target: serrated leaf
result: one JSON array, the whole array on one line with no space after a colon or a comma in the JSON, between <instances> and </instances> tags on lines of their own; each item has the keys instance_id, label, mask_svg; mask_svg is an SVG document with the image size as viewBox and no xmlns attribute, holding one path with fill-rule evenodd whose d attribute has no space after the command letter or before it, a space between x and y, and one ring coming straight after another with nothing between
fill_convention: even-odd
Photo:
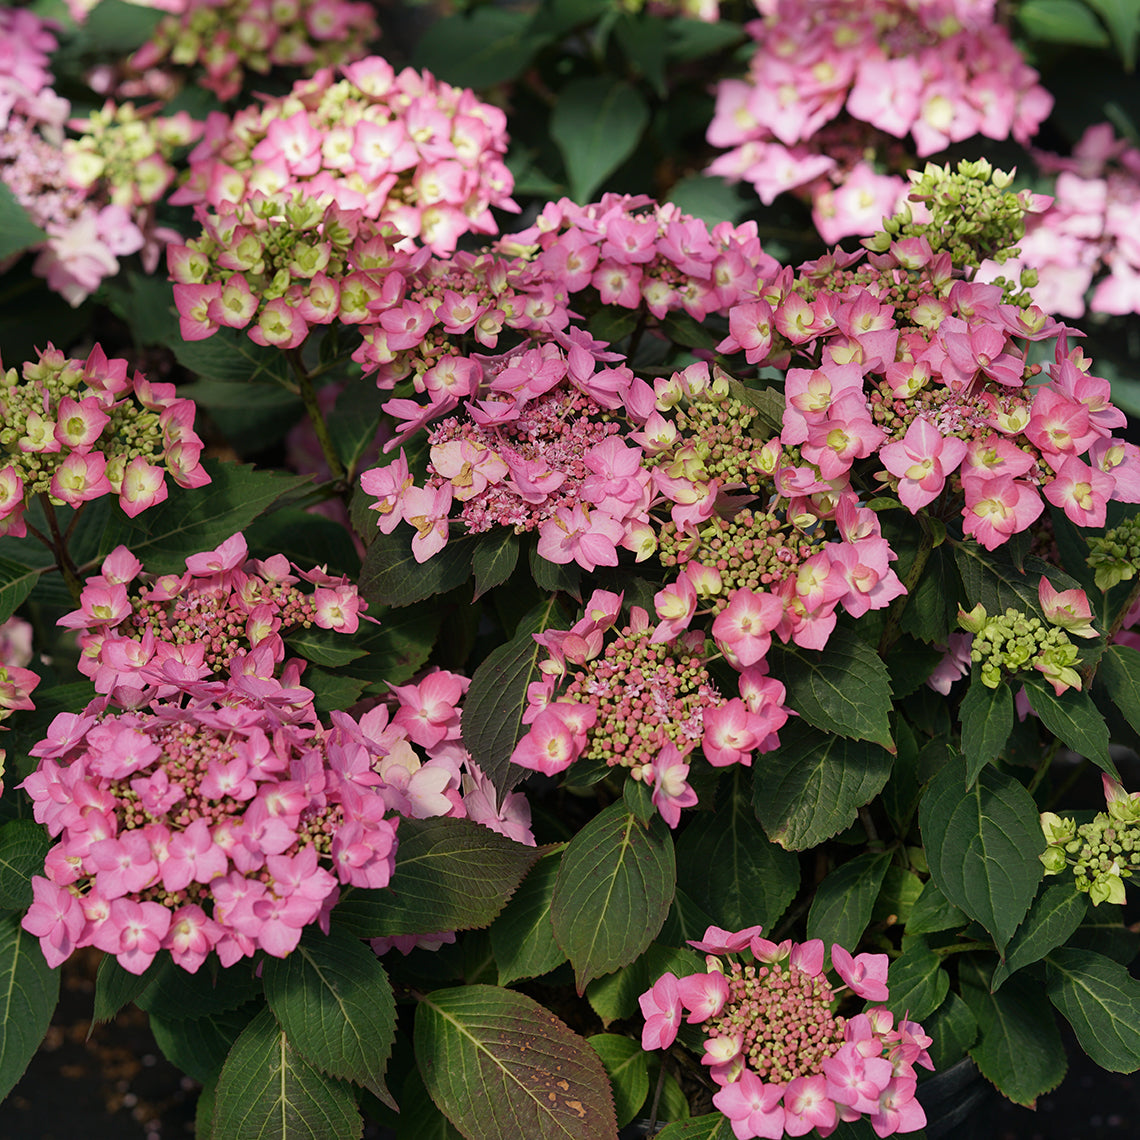
<instances>
[{"instance_id":1,"label":"serrated leaf","mask_svg":"<svg viewBox=\"0 0 1140 1140\"><path fill-rule=\"evenodd\" d=\"M156 958L142 975L132 974L121 966L113 954L105 954L100 961L96 975L92 1019L94 1023L111 1021L128 1003L136 1000L158 976L163 967L163 959Z\"/></svg>"},{"instance_id":2,"label":"serrated leaf","mask_svg":"<svg viewBox=\"0 0 1140 1140\"><path fill-rule=\"evenodd\" d=\"M377 533L367 550L359 582L360 593L372 604L402 607L454 589L468 580L480 535L463 535L451 538L443 549L423 563L417 562L411 550L412 532L402 524L392 534Z\"/></svg>"},{"instance_id":3,"label":"serrated leaf","mask_svg":"<svg viewBox=\"0 0 1140 1140\"><path fill-rule=\"evenodd\" d=\"M563 564L552 562L538 555L536 548L532 548L529 555L529 566L536 586L545 593L565 592L580 601L581 597L580 583L582 572L581 567L574 561Z\"/></svg>"},{"instance_id":4,"label":"serrated leaf","mask_svg":"<svg viewBox=\"0 0 1140 1140\"><path fill-rule=\"evenodd\" d=\"M191 1019L166 1019L153 1014L149 1015L149 1027L163 1055L178 1068L194 1079L204 1084L216 1080L227 1057L237 1039L253 1018L263 1007L260 1001L246 1003L234 1010L220 1012L206 1017Z\"/></svg>"},{"instance_id":5,"label":"serrated leaf","mask_svg":"<svg viewBox=\"0 0 1140 1140\"><path fill-rule=\"evenodd\" d=\"M475 579L474 599L476 600L489 590L507 581L517 565L519 553L519 540L511 529L502 528L485 533L484 540L475 551L472 568Z\"/></svg>"},{"instance_id":6,"label":"serrated leaf","mask_svg":"<svg viewBox=\"0 0 1140 1140\"><path fill-rule=\"evenodd\" d=\"M364 1126L350 1089L341 1082L326 1077L307 1063L293 1048L267 1008L250 1021L236 1041L222 1069L217 1084L212 1125L215 1136L238 1140L348 1140L361 1135Z\"/></svg>"},{"instance_id":7,"label":"serrated leaf","mask_svg":"<svg viewBox=\"0 0 1140 1140\"><path fill-rule=\"evenodd\" d=\"M348 671L353 676L373 683L402 684L411 679L426 662L438 635L443 615L438 607L416 607L388 611L380 615L380 627L370 623L362 623L356 634L350 635L351 643L364 651L365 656L354 661Z\"/></svg>"},{"instance_id":8,"label":"serrated leaf","mask_svg":"<svg viewBox=\"0 0 1140 1140\"><path fill-rule=\"evenodd\" d=\"M263 974L267 1002L293 1048L320 1071L361 1084L387 1105L396 1107L383 1079L396 1032L395 1001L386 971L370 948L333 925L327 935L314 926L307 927L296 949L284 959L266 958Z\"/></svg>"},{"instance_id":9,"label":"serrated leaf","mask_svg":"<svg viewBox=\"0 0 1140 1140\"><path fill-rule=\"evenodd\" d=\"M48 239L48 234L36 225L6 182L0 181L0 262L5 260Z\"/></svg>"},{"instance_id":10,"label":"serrated leaf","mask_svg":"<svg viewBox=\"0 0 1140 1140\"><path fill-rule=\"evenodd\" d=\"M539 662L547 652L534 641L533 635L551 626L560 613L552 595L522 619L512 640L492 651L474 672L465 700L461 729L464 746L501 795L528 773L510 765L510 757L524 730L522 719L528 704L527 687L538 674Z\"/></svg>"},{"instance_id":11,"label":"serrated leaf","mask_svg":"<svg viewBox=\"0 0 1140 1140\"><path fill-rule=\"evenodd\" d=\"M1106 647L1098 665L1097 680L1102 683L1113 704L1136 732L1140 733L1140 652L1128 646L1113 644Z\"/></svg>"},{"instance_id":12,"label":"serrated leaf","mask_svg":"<svg viewBox=\"0 0 1140 1140\"><path fill-rule=\"evenodd\" d=\"M340 673L332 673L316 666L307 669L302 677L302 685L313 692L313 707L318 712L346 709L356 704L360 699L367 684L364 680Z\"/></svg>"},{"instance_id":13,"label":"serrated leaf","mask_svg":"<svg viewBox=\"0 0 1140 1140\"><path fill-rule=\"evenodd\" d=\"M261 980L254 972L251 960L242 960L225 969L212 955L196 973L190 974L165 955L156 960L153 980L134 999L137 1005L146 1012L172 1020L190 1020L236 1009L261 992Z\"/></svg>"},{"instance_id":14,"label":"serrated leaf","mask_svg":"<svg viewBox=\"0 0 1140 1140\"><path fill-rule=\"evenodd\" d=\"M1040 613L1039 582L1044 575L1057 590L1079 588L1079 583L1060 569L1034 556L1026 557L1020 570L1014 563L1010 551L1003 546L989 552L972 540L954 546L955 559L968 600L967 610L981 601L990 615L1001 614L1009 607L1031 614Z\"/></svg>"},{"instance_id":15,"label":"serrated leaf","mask_svg":"<svg viewBox=\"0 0 1140 1140\"><path fill-rule=\"evenodd\" d=\"M967 915L943 895L936 882L932 878L924 886L907 919L907 932L915 934L932 933L959 928L966 925L969 920Z\"/></svg>"},{"instance_id":16,"label":"serrated leaf","mask_svg":"<svg viewBox=\"0 0 1140 1140\"><path fill-rule=\"evenodd\" d=\"M944 643L955 627L954 618L961 595L962 587L952 554L947 543L931 551L917 585L910 591L900 622L901 630L924 642Z\"/></svg>"},{"instance_id":17,"label":"serrated leaf","mask_svg":"<svg viewBox=\"0 0 1140 1140\"><path fill-rule=\"evenodd\" d=\"M359 574L361 562L350 532L340 522L299 508L285 506L255 520L243 529L251 555L264 558L281 553L304 569L323 564L334 572L340 571L355 579Z\"/></svg>"},{"instance_id":18,"label":"serrated leaf","mask_svg":"<svg viewBox=\"0 0 1140 1140\"><path fill-rule=\"evenodd\" d=\"M1119 779L1119 774L1109 752L1109 731L1103 715L1099 712L1088 693L1070 689L1058 697L1047 681L1035 675L1028 675L1024 683L1033 709L1046 728L1074 751L1091 760L1104 771Z\"/></svg>"},{"instance_id":19,"label":"serrated leaf","mask_svg":"<svg viewBox=\"0 0 1140 1140\"><path fill-rule=\"evenodd\" d=\"M859 809L881 791L890 776L893 758L879 745L828 734L797 719L781 729L781 747L758 758L754 786L754 808L770 839L789 850L803 850L813 847L851 825Z\"/></svg>"},{"instance_id":20,"label":"serrated leaf","mask_svg":"<svg viewBox=\"0 0 1140 1140\"><path fill-rule=\"evenodd\" d=\"M469 1140L613 1140L617 1128L608 1079L598 1054L547 1010L525 995L488 986L469 986L433 992L421 999L417 1012L414 1037L417 1063L432 1099Z\"/></svg>"},{"instance_id":21,"label":"serrated leaf","mask_svg":"<svg viewBox=\"0 0 1140 1140\"><path fill-rule=\"evenodd\" d=\"M963 984L962 994L978 1025L978 1040L969 1052L981 1072L1007 1098L1020 1105L1034 1107L1037 1097L1056 1088L1065 1075L1067 1065L1063 1044L1052 1012L1041 998L1040 986L1023 977L1013 977L997 994L990 994L984 978L969 979L969 984Z\"/></svg>"},{"instance_id":22,"label":"serrated leaf","mask_svg":"<svg viewBox=\"0 0 1140 1140\"><path fill-rule=\"evenodd\" d=\"M983 684L980 678L974 677L958 710L962 729L961 743L966 762L966 780L968 785L973 783L981 769L998 757L1012 730L1014 718L1013 697L1008 685L1002 683L992 689Z\"/></svg>"},{"instance_id":23,"label":"serrated leaf","mask_svg":"<svg viewBox=\"0 0 1140 1140\"><path fill-rule=\"evenodd\" d=\"M597 1034L587 1038L588 1043L595 1049L603 1063L613 1091L615 1112L619 1128L632 1121L646 1099L649 1090L648 1055L630 1038L614 1034Z\"/></svg>"},{"instance_id":24,"label":"serrated leaf","mask_svg":"<svg viewBox=\"0 0 1140 1140\"><path fill-rule=\"evenodd\" d=\"M31 566L6 558L0 557L0 623L5 622L26 599L35 587L47 568Z\"/></svg>"},{"instance_id":25,"label":"serrated leaf","mask_svg":"<svg viewBox=\"0 0 1140 1140\"><path fill-rule=\"evenodd\" d=\"M1037 961L1066 942L1081 923L1088 910L1087 895L1077 892L1071 883L1059 883L1047 887L1035 900L1024 920L1017 929L992 977L992 989L996 991L1011 974Z\"/></svg>"},{"instance_id":26,"label":"serrated leaf","mask_svg":"<svg viewBox=\"0 0 1140 1140\"><path fill-rule=\"evenodd\" d=\"M488 926L503 908L529 868L539 857L538 849L523 846L469 820L444 818L420 820L405 819L400 822L395 871L387 888L380 890L351 889L344 891L333 916L356 937L366 938L480 928Z\"/></svg>"},{"instance_id":27,"label":"serrated leaf","mask_svg":"<svg viewBox=\"0 0 1140 1140\"><path fill-rule=\"evenodd\" d=\"M264 386L264 398L271 400L274 389L282 394L277 399L284 401L291 399L299 405L299 399L287 390L294 382L287 356L276 348L260 346L253 342L244 330L220 328L213 336L199 341L186 341L176 337L171 339L171 348L180 364L199 377L230 386L228 393L219 388L210 388L211 393L224 404L240 405L239 394L243 385L254 384Z\"/></svg>"},{"instance_id":28,"label":"serrated leaf","mask_svg":"<svg viewBox=\"0 0 1140 1140\"><path fill-rule=\"evenodd\" d=\"M404 1083L399 1100L400 1112L396 1122L395 1140L463 1140L462 1135L439 1109L432 1100L419 1073L413 1069Z\"/></svg>"},{"instance_id":29,"label":"serrated leaf","mask_svg":"<svg viewBox=\"0 0 1140 1140\"><path fill-rule=\"evenodd\" d=\"M923 1023L925 1032L933 1039L928 1051L937 1071L941 1071L962 1059L977 1039L978 1033L977 1022L969 1007L958 993L951 992L941 1006L932 1013Z\"/></svg>"},{"instance_id":30,"label":"serrated leaf","mask_svg":"<svg viewBox=\"0 0 1140 1140\"><path fill-rule=\"evenodd\" d=\"M355 644L351 636L336 631L313 627L309 629L300 629L286 635L285 644L289 651L317 665L335 668L346 665L366 655L366 651Z\"/></svg>"},{"instance_id":31,"label":"serrated leaf","mask_svg":"<svg viewBox=\"0 0 1140 1140\"><path fill-rule=\"evenodd\" d=\"M1079 0L1026 0L1017 7L1017 17L1026 34L1034 39L1091 47L1107 47L1110 41L1108 34L1087 6Z\"/></svg>"},{"instance_id":32,"label":"serrated leaf","mask_svg":"<svg viewBox=\"0 0 1140 1140\"><path fill-rule=\"evenodd\" d=\"M159 574L184 572L188 555L210 550L241 530L275 503L310 482L309 476L295 477L255 469L251 466L209 459L203 463L212 480L208 485L190 490L171 486L167 500L132 519L120 512L110 515L91 562L101 558L121 543L145 564L148 571Z\"/></svg>"},{"instance_id":33,"label":"serrated leaf","mask_svg":"<svg viewBox=\"0 0 1140 1140\"><path fill-rule=\"evenodd\" d=\"M890 963L889 978L889 998L885 1004L900 1020L905 1016L920 1022L941 1005L949 990L950 979L943 966L941 957L932 950L923 936L915 936L905 940L902 954Z\"/></svg>"},{"instance_id":34,"label":"serrated leaf","mask_svg":"<svg viewBox=\"0 0 1140 1140\"><path fill-rule=\"evenodd\" d=\"M799 858L769 841L743 794L734 794L729 802L714 813L698 813L677 840L678 885L693 899L700 899L716 923L726 929L739 929L759 923L769 930L778 921L800 888Z\"/></svg>"},{"instance_id":35,"label":"serrated leaf","mask_svg":"<svg viewBox=\"0 0 1140 1140\"><path fill-rule=\"evenodd\" d=\"M550 907L559 866L560 850L543 856L531 869L504 910L491 926L490 936L501 985L508 985L522 978L540 977L567 959L556 941L550 915Z\"/></svg>"},{"instance_id":36,"label":"serrated leaf","mask_svg":"<svg viewBox=\"0 0 1140 1140\"><path fill-rule=\"evenodd\" d=\"M44 872L44 859L52 843L43 827L30 820L16 819L0 827L0 910L26 910L33 902L32 876Z\"/></svg>"},{"instance_id":37,"label":"serrated leaf","mask_svg":"<svg viewBox=\"0 0 1140 1140\"><path fill-rule=\"evenodd\" d=\"M734 1140L735 1135L731 1120L721 1112L714 1112L685 1120L672 1122L656 1134L656 1140Z\"/></svg>"},{"instance_id":38,"label":"serrated leaf","mask_svg":"<svg viewBox=\"0 0 1140 1140\"><path fill-rule=\"evenodd\" d=\"M571 196L579 203L588 202L607 177L634 151L649 121L649 109L642 94L627 82L607 77L584 77L572 81L562 88L550 119L549 132L560 149L571 187Z\"/></svg>"},{"instance_id":39,"label":"serrated leaf","mask_svg":"<svg viewBox=\"0 0 1140 1140\"><path fill-rule=\"evenodd\" d=\"M613 344L630 334L637 326L641 315L639 310L622 309L609 306L598 309L588 320L587 327L592 336L609 344Z\"/></svg>"},{"instance_id":40,"label":"serrated leaf","mask_svg":"<svg viewBox=\"0 0 1140 1140\"><path fill-rule=\"evenodd\" d=\"M817 888L807 919L807 939L822 939L828 951L833 942L853 952L870 921L873 908L890 862L890 854L867 852L839 866L824 878Z\"/></svg>"},{"instance_id":41,"label":"serrated leaf","mask_svg":"<svg viewBox=\"0 0 1140 1140\"><path fill-rule=\"evenodd\" d=\"M21 914L0 915L0 1103L5 1098L21 1077L47 1031L58 1000L60 973L48 967L36 938L20 927Z\"/></svg>"},{"instance_id":42,"label":"serrated leaf","mask_svg":"<svg viewBox=\"0 0 1140 1140\"><path fill-rule=\"evenodd\" d=\"M919 821L931 874L946 897L979 922L992 934L999 948L1005 947L1032 903L1043 871L1038 857L1045 847L1035 803L1022 784L993 768L985 769L971 788L965 789L965 759L958 758L946 764L928 785L920 806Z\"/></svg>"},{"instance_id":43,"label":"serrated leaf","mask_svg":"<svg viewBox=\"0 0 1140 1140\"><path fill-rule=\"evenodd\" d=\"M586 997L590 1006L606 1026L614 1021L637 1016L639 1009L638 997L666 972L672 972L679 977L705 969L704 960L688 947L655 942L633 963L594 980L586 987Z\"/></svg>"},{"instance_id":44,"label":"serrated leaf","mask_svg":"<svg viewBox=\"0 0 1140 1140\"><path fill-rule=\"evenodd\" d=\"M382 403L387 399L387 393L378 388L372 376L359 376L351 379L345 384L328 419L328 428L339 455L347 470L352 471L377 439Z\"/></svg>"},{"instance_id":45,"label":"serrated leaf","mask_svg":"<svg viewBox=\"0 0 1140 1140\"><path fill-rule=\"evenodd\" d=\"M833 631L825 651L804 650L793 645L771 647L769 658L774 674L784 682L787 690L787 704L798 712L806 723L824 731L848 738L873 742L893 751L888 718L891 708L891 693L887 669L874 650L849 630L841 626Z\"/></svg>"},{"instance_id":46,"label":"serrated leaf","mask_svg":"<svg viewBox=\"0 0 1140 1140\"><path fill-rule=\"evenodd\" d=\"M1085 950L1059 948L1047 955L1046 991L1053 1004L1071 1025L1083 1049L1095 1063L1110 1071L1130 1073L1140 1069L1140 980L1131 976L1125 967L1101 955Z\"/></svg>"},{"instance_id":47,"label":"serrated leaf","mask_svg":"<svg viewBox=\"0 0 1140 1140\"><path fill-rule=\"evenodd\" d=\"M638 957L660 931L672 901L677 878L673 844L669 829L660 816L646 829L620 802L610 805L578 832L564 851L551 905L551 916L557 941L573 964L579 994L590 980L626 965Z\"/></svg>"}]
</instances>

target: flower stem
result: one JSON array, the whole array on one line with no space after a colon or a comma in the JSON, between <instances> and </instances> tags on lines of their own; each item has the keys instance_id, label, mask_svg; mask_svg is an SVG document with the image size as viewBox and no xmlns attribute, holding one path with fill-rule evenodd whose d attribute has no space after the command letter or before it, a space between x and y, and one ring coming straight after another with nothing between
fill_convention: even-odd
<instances>
[{"instance_id":1,"label":"flower stem","mask_svg":"<svg viewBox=\"0 0 1140 1140\"><path fill-rule=\"evenodd\" d=\"M80 603L82 588L77 569L67 550L67 542L61 531L55 510L47 494L41 492L41 503L53 538L46 543L55 555L58 567L76 604ZM36 536L45 542L45 536L35 531Z\"/></svg>"},{"instance_id":2,"label":"flower stem","mask_svg":"<svg viewBox=\"0 0 1140 1140\"><path fill-rule=\"evenodd\" d=\"M284 350L298 382L299 393L311 422L324 456L334 480L338 485L338 493L344 492L347 482L347 473L337 451L319 404L311 376L304 366L299 348Z\"/></svg>"}]
</instances>

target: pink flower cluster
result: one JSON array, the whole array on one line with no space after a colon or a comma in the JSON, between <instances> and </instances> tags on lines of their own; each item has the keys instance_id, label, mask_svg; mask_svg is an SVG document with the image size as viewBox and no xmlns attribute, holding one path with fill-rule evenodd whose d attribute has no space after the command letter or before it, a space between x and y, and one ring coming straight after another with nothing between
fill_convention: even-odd
<instances>
[{"instance_id":1,"label":"pink flower cluster","mask_svg":"<svg viewBox=\"0 0 1140 1140\"><path fill-rule=\"evenodd\" d=\"M1102 527L1108 501L1140 502L1140 450L1110 433L1126 419L1111 403L1109 382L1093 376L1080 349L1068 350L1064 327L1033 306L1023 309L1005 302L998 285L953 281L949 254L933 256L925 238L907 238L861 265L859 256L836 255L803 267L794 283L790 271L759 300L741 305L730 315L730 334L721 351L744 351L749 363L789 362L790 354L807 355L810 367L787 370L782 431L769 459L796 510L818 516L844 487L855 459L875 457L885 470L879 477L912 513L927 507L961 518L964 531L991 550L1036 521L1048 500L1079 526ZM1027 365L1028 342L1059 338L1046 380L1030 386L1040 367Z\"/></svg>"},{"instance_id":2,"label":"pink flower cluster","mask_svg":"<svg viewBox=\"0 0 1140 1140\"><path fill-rule=\"evenodd\" d=\"M119 257L139 251L147 240L125 208L90 198L86 189L73 185L65 153L61 147L70 105L50 87L53 80L47 66L47 54L56 47L53 25L23 10L0 8L0 41L5 46L0 65L0 176L34 223L49 235L41 244L32 270L75 307L94 291L102 279L119 271Z\"/></svg>"},{"instance_id":3,"label":"pink flower cluster","mask_svg":"<svg viewBox=\"0 0 1140 1140\"><path fill-rule=\"evenodd\" d=\"M716 112L706 134L711 145L730 149L710 166L708 172L750 182L766 205L784 191L796 191L813 203L813 220L824 241L832 243L849 234L871 234L905 194L906 183L896 175L879 173L866 157L870 151L900 170L907 160L897 140L913 140L914 152L922 158L978 134L998 141L1012 136L1024 145L1048 115L1053 101L1012 43L1006 28L995 20L993 0L879 0L854 5L843 0L755 0L762 17L745 26L757 45L746 79L726 79L718 83Z\"/></svg>"},{"instance_id":4,"label":"pink flower cluster","mask_svg":"<svg viewBox=\"0 0 1140 1140\"><path fill-rule=\"evenodd\" d=\"M30 695L41 679L37 673L26 668L32 658L32 626L22 619L14 616L0 624L0 726L15 710L35 708ZM3 783L5 750L0 747L0 795L3 795Z\"/></svg>"},{"instance_id":5,"label":"pink flower cluster","mask_svg":"<svg viewBox=\"0 0 1140 1140\"><path fill-rule=\"evenodd\" d=\"M1042 169L1057 171L1052 208L1028 220L1026 235L1019 241L1020 257L999 266L989 262L982 265L979 281L1002 277L1013 281L1022 267L1035 269L1039 282L1030 291L1035 302L1047 312L1073 318L1083 316L1087 308L1094 312L1121 315L1140 313L1140 243L1134 222L1140 203L1140 151L1117 138L1110 123L1088 127L1069 159L1045 153L1036 156Z\"/></svg>"},{"instance_id":6,"label":"pink flower cluster","mask_svg":"<svg viewBox=\"0 0 1140 1140\"><path fill-rule=\"evenodd\" d=\"M502 160L507 145L505 113L464 91L408 68L397 74L383 58L373 56L345 66L338 81L330 68L296 84L289 95L264 100L229 117L216 111L207 118L204 138L191 153L189 181L170 198L175 204L204 204L217 208L226 202L239 203L257 192L271 195L298 190L312 199L327 195L343 210L361 210L367 218L391 224L398 233L438 253L449 252L464 232L495 233L497 228L489 208L518 209L509 196L514 182Z\"/></svg>"},{"instance_id":7,"label":"pink flower cluster","mask_svg":"<svg viewBox=\"0 0 1140 1140\"><path fill-rule=\"evenodd\" d=\"M708 763L717 769L738 763L750 767L753 752L767 752L779 746L778 731L788 718L783 684L767 676L765 664L741 671L738 698L725 699L707 671L711 647L700 630L674 634L665 621L654 627L644 609L632 606L627 626L618 627L623 596L597 589L586 604L585 615L570 630L547 630L533 637L550 655L540 665L544 678L529 685L523 723L531 725L512 753L512 763L550 775L561 773L578 759L628 768L631 777L650 787L652 802L671 828L678 825L682 808L694 806L698 798L688 782L691 754L699 744Z\"/></svg>"},{"instance_id":8,"label":"pink flower cluster","mask_svg":"<svg viewBox=\"0 0 1140 1140\"><path fill-rule=\"evenodd\" d=\"M369 44L380 36L372 5L358 0L180 0L150 5L172 10L172 14L161 20L151 39L132 55L129 66L141 72L172 64L184 67L200 66L205 72L199 83L225 102L239 95L249 72L266 76L273 67L300 67L309 75L319 68L333 66L366 56Z\"/></svg>"},{"instance_id":9,"label":"pink flower cluster","mask_svg":"<svg viewBox=\"0 0 1140 1140\"><path fill-rule=\"evenodd\" d=\"M203 444L193 429L195 406L190 400L177 398L172 384L152 383L137 371L128 378L126 359L108 359L97 344L84 361L70 359L50 345L35 362L24 363L21 377L14 368L0 375L0 529L0 534L25 535L24 511L30 495L40 493L74 508L107 494L116 494L123 511L131 517L167 498L166 473L182 487L199 487L211 481L199 461Z\"/></svg>"},{"instance_id":10,"label":"pink flower cluster","mask_svg":"<svg viewBox=\"0 0 1140 1140\"><path fill-rule=\"evenodd\" d=\"M887 954L850 954L836 943L831 950L831 965L844 985L834 988L825 971L823 941L774 943L762 937L758 925L733 933L711 925L701 940L688 943L706 954L707 971L682 977L666 972L639 1000L645 1021L641 1043L645 1050L670 1047L676 1038L681 1021L702 1026L705 1037L702 1062L719 1088L712 1102L730 1122L736 1140L804 1135L815 1129L826 1138L841 1123L866 1118L879 1138L923 1129L927 1118L917 1098L915 1065L934 1068L926 1049L932 1042L917 1023L902 1019L896 1028L893 1013L878 1005L848 1018L834 1012L835 998L846 989L874 1003L888 1000Z\"/></svg>"},{"instance_id":11,"label":"pink flower cluster","mask_svg":"<svg viewBox=\"0 0 1140 1140\"><path fill-rule=\"evenodd\" d=\"M260 676L285 661L284 633L311 627L354 633L367 606L347 577L330 575L320 568L304 572L279 554L264 561L249 558L244 536L236 534L212 551L189 556L184 575L142 576L142 564L122 545L103 561L100 574L86 579L78 609L60 618L58 624L79 631L80 671L93 680L97 692L107 694L118 707L137 708L156 698L168 698L187 680L203 680L232 671ZM301 579L316 586L310 594L297 587Z\"/></svg>"},{"instance_id":12,"label":"pink flower cluster","mask_svg":"<svg viewBox=\"0 0 1140 1140\"><path fill-rule=\"evenodd\" d=\"M395 860L396 826L366 750L343 732L323 730L312 715L308 690L278 687L258 698L236 693L152 705L150 710L100 715L97 703L82 714L60 713L33 752L41 763L23 785L35 803L35 818L60 840L46 856L45 876L33 878L35 900L22 924L39 939L49 965L59 965L79 946L94 945L113 955L130 973L142 973L162 948L183 968L194 973L213 950L226 966L261 949L279 958L294 949L306 924L326 920L342 883L375 889L387 886Z\"/></svg>"}]
</instances>

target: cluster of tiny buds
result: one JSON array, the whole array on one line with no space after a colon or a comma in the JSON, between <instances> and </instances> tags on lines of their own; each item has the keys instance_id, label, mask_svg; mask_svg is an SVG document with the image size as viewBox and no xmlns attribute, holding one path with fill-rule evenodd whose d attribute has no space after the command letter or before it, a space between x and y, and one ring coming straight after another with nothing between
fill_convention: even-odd
<instances>
[{"instance_id":1,"label":"cluster of tiny buds","mask_svg":"<svg viewBox=\"0 0 1140 1140\"><path fill-rule=\"evenodd\" d=\"M1047 625L1038 618L1010 607L1001 615L988 615L983 604L979 603L969 613L960 610L958 622L961 628L973 634L970 657L973 664L979 666L979 677L986 687L996 690L1010 675L1032 670L1040 671L1053 686L1058 695L1070 688L1081 689L1081 678L1073 667L1079 663L1079 652L1064 630L1055 625Z\"/></svg>"},{"instance_id":2,"label":"cluster of tiny buds","mask_svg":"<svg viewBox=\"0 0 1140 1140\"><path fill-rule=\"evenodd\" d=\"M1087 558L1087 565L1094 570L1096 586L1102 590L1107 590L1124 581L1131 581L1140 567L1140 514L1136 514L1102 535L1088 536L1089 554Z\"/></svg>"}]
</instances>

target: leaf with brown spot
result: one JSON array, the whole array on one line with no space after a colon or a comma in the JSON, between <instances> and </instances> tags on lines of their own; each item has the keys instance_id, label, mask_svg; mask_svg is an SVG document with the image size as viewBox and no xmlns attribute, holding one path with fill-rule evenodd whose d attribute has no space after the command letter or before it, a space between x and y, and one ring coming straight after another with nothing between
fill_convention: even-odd
<instances>
[{"instance_id":1,"label":"leaf with brown spot","mask_svg":"<svg viewBox=\"0 0 1140 1140\"><path fill-rule=\"evenodd\" d=\"M417 1064L432 1100L468 1140L613 1140L617 1127L609 1081L598 1054L581 1038L531 998L498 987L476 985L436 991L423 998L417 1008L414 1039Z\"/></svg>"}]
</instances>

